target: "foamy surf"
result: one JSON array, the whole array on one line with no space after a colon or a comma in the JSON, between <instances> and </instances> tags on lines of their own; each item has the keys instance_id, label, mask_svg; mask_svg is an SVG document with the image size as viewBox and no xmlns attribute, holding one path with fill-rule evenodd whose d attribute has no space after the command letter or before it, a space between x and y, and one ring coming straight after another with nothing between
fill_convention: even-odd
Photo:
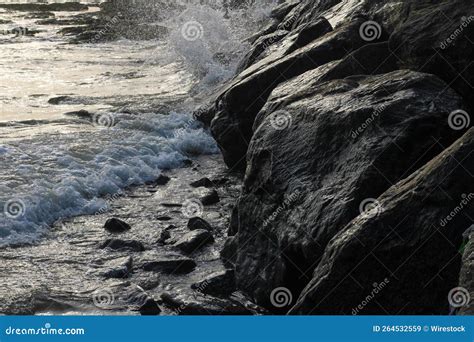
<instances>
[{"instance_id":1,"label":"foamy surf","mask_svg":"<svg viewBox=\"0 0 474 342\"><path fill-rule=\"evenodd\" d=\"M255 25L268 15L274 1L249 3L250 8L230 10L220 1L211 1L208 6L200 1L187 1L179 4L178 8L155 22L168 28L169 36L158 41L129 41L122 39L113 42L76 45L63 45L64 41L56 35L57 28L44 26L43 31L38 37L9 37L0 54L4 62L2 73L6 85L9 79L17 79L17 84L4 89L3 94L0 134L0 246L34 242L50 229L52 224L63 219L80 215L90 215L107 210L107 202L104 197L121 193L124 188L154 180L165 170L183 166L184 161L198 155L218 153L218 148L209 133L189 113L220 81L230 78L246 46L245 39L255 31ZM93 115L92 122L74 117L65 117L63 113L85 109ZM62 96L68 99L53 106L48 103L49 99ZM23 26L34 27L34 20L20 19ZM161 111L156 108L171 105L174 111Z\"/></svg>"},{"instance_id":2,"label":"foamy surf","mask_svg":"<svg viewBox=\"0 0 474 342\"><path fill-rule=\"evenodd\" d=\"M163 170L180 167L186 159L197 155L217 153L217 147L208 133L188 115L175 113L167 115L149 113L141 115L139 119L127 114L118 115L115 119L120 120L113 128L97 128L101 132L86 131L65 135L49 135L40 140L28 140L14 141L7 147L0 147L0 156L3 165L0 201L4 210L0 222L0 245L23 243L33 241L41 235L50 224L62 218L85 214L93 214L103 210L108 206L103 196L116 194L126 187L133 185L139 185L157 178ZM5 174L16 175L7 181Z\"/></svg>"}]
</instances>

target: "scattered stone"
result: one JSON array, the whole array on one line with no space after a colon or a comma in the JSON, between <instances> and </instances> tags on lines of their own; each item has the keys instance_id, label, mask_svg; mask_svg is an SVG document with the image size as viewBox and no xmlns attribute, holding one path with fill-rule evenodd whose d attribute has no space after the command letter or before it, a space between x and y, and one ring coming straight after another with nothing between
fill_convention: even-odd
<instances>
[{"instance_id":1,"label":"scattered stone","mask_svg":"<svg viewBox=\"0 0 474 342\"><path fill-rule=\"evenodd\" d=\"M54 97L49 99L48 102L49 104L58 105L67 101L71 99L71 97L69 96L57 96L59 97Z\"/></svg>"},{"instance_id":2,"label":"scattered stone","mask_svg":"<svg viewBox=\"0 0 474 342\"><path fill-rule=\"evenodd\" d=\"M171 233L167 230L165 230L161 232L160 237L157 242L158 244L165 245L167 240L169 240L171 237Z\"/></svg>"},{"instance_id":3,"label":"scattered stone","mask_svg":"<svg viewBox=\"0 0 474 342\"><path fill-rule=\"evenodd\" d=\"M172 208L182 207L182 204L178 203L160 203L162 206Z\"/></svg>"},{"instance_id":4,"label":"scattered stone","mask_svg":"<svg viewBox=\"0 0 474 342\"><path fill-rule=\"evenodd\" d=\"M189 219L187 226L189 230L205 230L211 232L213 231L213 229L211 225L206 221L203 219L199 217L196 217Z\"/></svg>"},{"instance_id":5,"label":"scattered stone","mask_svg":"<svg viewBox=\"0 0 474 342\"><path fill-rule=\"evenodd\" d=\"M220 200L218 193L216 190L212 190L212 191L205 195L200 199L203 205L212 205L218 203Z\"/></svg>"},{"instance_id":6,"label":"scattered stone","mask_svg":"<svg viewBox=\"0 0 474 342\"><path fill-rule=\"evenodd\" d=\"M237 301L230 300L226 300L209 296L201 295L200 296L186 297L176 294L162 293L161 299L165 305L172 309L177 315L251 315L253 311L251 311Z\"/></svg>"},{"instance_id":7,"label":"scattered stone","mask_svg":"<svg viewBox=\"0 0 474 342\"><path fill-rule=\"evenodd\" d=\"M161 312L161 310L156 302L153 298L149 297L148 297L145 302L138 310L142 316L150 316L159 315Z\"/></svg>"},{"instance_id":8,"label":"scattered stone","mask_svg":"<svg viewBox=\"0 0 474 342\"><path fill-rule=\"evenodd\" d=\"M122 279L128 277L132 269L133 260L131 256L125 257L113 260L105 265L108 269L103 273L103 277L108 278Z\"/></svg>"},{"instance_id":9,"label":"scattered stone","mask_svg":"<svg viewBox=\"0 0 474 342\"><path fill-rule=\"evenodd\" d=\"M156 220L161 221L169 221L173 219L174 218L172 218L168 216L161 216L156 218L158 219Z\"/></svg>"},{"instance_id":10,"label":"scattered stone","mask_svg":"<svg viewBox=\"0 0 474 342\"><path fill-rule=\"evenodd\" d=\"M64 115L69 116L74 116L83 119L89 119L89 120L93 118L94 114L93 114L86 110L80 110L78 111L74 111L65 113Z\"/></svg>"},{"instance_id":11,"label":"scattered stone","mask_svg":"<svg viewBox=\"0 0 474 342\"><path fill-rule=\"evenodd\" d=\"M203 247L207 244L214 242L214 239L211 233L206 230L195 230L191 232L186 234L182 237L175 243L175 247L180 249L186 253L190 253L194 252Z\"/></svg>"},{"instance_id":12,"label":"scattered stone","mask_svg":"<svg viewBox=\"0 0 474 342\"><path fill-rule=\"evenodd\" d=\"M102 249L108 248L114 250L128 249L136 252L140 252L145 251L145 247L144 246L141 242L134 240L109 239L103 243L100 247Z\"/></svg>"},{"instance_id":13,"label":"scattered stone","mask_svg":"<svg viewBox=\"0 0 474 342\"><path fill-rule=\"evenodd\" d=\"M108 231L112 233L122 233L131 229L131 226L125 222L119 219L115 218L112 218L107 220L104 226L104 228Z\"/></svg>"},{"instance_id":14,"label":"scattered stone","mask_svg":"<svg viewBox=\"0 0 474 342\"><path fill-rule=\"evenodd\" d=\"M208 178L203 178L199 180L194 182L190 183L191 186L196 188L200 187L204 187L209 188L213 187L213 182Z\"/></svg>"}]
</instances>

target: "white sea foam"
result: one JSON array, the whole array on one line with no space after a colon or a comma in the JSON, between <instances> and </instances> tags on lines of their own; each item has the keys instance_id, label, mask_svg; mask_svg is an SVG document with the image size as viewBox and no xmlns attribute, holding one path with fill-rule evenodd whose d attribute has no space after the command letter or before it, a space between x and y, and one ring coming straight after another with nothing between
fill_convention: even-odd
<instances>
[{"instance_id":1,"label":"white sea foam","mask_svg":"<svg viewBox=\"0 0 474 342\"><path fill-rule=\"evenodd\" d=\"M103 128L66 135L53 135L44 137L40 140L25 140L12 142L11 146L1 149L12 153L1 155L3 168L0 192L0 203L2 210L10 200L23 206L24 213L17 217L11 217L6 207L0 218L0 245L33 241L43 233L48 225L61 218L84 214L93 214L103 209L106 204L101 197L119 192L125 187L155 179L163 170L182 166L184 160L198 154L210 154L218 152L215 143L209 134L186 114L172 113L168 115L151 113L142 115L139 119L126 114L118 115L116 127L108 129ZM14 175L7 180L4 173Z\"/></svg>"}]
</instances>

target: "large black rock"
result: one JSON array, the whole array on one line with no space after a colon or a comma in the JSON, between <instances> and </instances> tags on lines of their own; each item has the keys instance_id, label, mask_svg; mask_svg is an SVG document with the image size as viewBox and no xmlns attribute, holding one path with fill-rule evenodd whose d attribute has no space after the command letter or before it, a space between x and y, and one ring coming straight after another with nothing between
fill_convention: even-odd
<instances>
[{"instance_id":1,"label":"large black rock","mask_svg":"<svg viewBox=\"0 0 474 342\"><path fill-rule=\"evenodd\" d=\"M360 214L360 210L397 182L414 172L452 143L462 132L451 129L448 120L450 113L463 107L463 100L436 76L409 71L398 71L380 75L351 77L319 83L318 76L327 74L323 68L308 72L276 88L255 121L255 133L250 144L247 157L248 163L242 194L235 208L230 230L238 239L236 268L237 286L251 293L260 305L269 305L270 291L279 286L286 286L296 294L310 281L309 275L317 265L326 245L347 223Z\"/></svg>"},{"instance_id":2,"label":"large black rock","mask_svg":"<svg viewBox=\"0 0 474 342\"><path fill-rule=\"evenodd\" d=\"M471 226L474 215L474 128L421 169L392 187L379 198L377 210L359 216L347 225L329 244L319 265L314 272L311 282L306 286L291 313L308 314L350 314L356 307L364 314L374 314L383 311L388 314L449 314L451 303L455 303L452 290L458 286L458 277L461 260L460 250L463 240L463 233ZM374 294L374 287L379 287L383 281L384 285Z\"/></svg>"}]
</instances>

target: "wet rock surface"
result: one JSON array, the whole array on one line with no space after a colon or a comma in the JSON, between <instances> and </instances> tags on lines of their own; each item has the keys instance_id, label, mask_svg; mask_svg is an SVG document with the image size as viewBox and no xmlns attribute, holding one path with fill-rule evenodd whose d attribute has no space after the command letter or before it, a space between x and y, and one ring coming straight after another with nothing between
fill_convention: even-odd
<instances>
[{"instance_id":1,"label":"wet rock surface","mask_svg":"<svg viewBox=\"0 0 474 342\"><path fill-rule=\"evenodd\" d=\"M220 200L218 193L216 190L213 190L207 193L200 199L202 204L205 205L212 205L218 203Z\"/></svg>"},{"instance_id":2,"label":"wet rock surface","mask_svg":"<svg viewBox=\"0 0 474 342\"><path fill-rule=\"evenodd\" d=\"M10 314L94 313L107 314L287 314L472 314L472 281L472 237L464 233L472 224L473 133L472 129L474 72L472 62L474 31L469 15L474 9L472 2L457 0L429 1L323 0L285 1L272 12L269 24L259 33L248 39L252 46L237 67L237 73L195 115L210 127L229 169L246 173L241 190L236 175L225 173L218 159L189 160L186 169L175 170L142 188L127 189L127 194L112 201L109 212L58 223L52 232L34 245L1 249L3 285L0 281L0 312ZM63 21L49 11L87 9L82 4L18 5L40 20L39 25L67 25L58 32L76 43L110 41L118 38L155 39L168 33L162 25L140 24L143 12L137 11L123 17L120 4L104 3L100 14L83 13ZM119 240L104 229L104 221L114 217L134 227L121 230ZM94 103L99 100L62 95L50 98L49 104ZM122 107L121 101L101 98L101 102ZM81 112L73 115L86 120L95 114ZM16 32L41 33L19 27ZM157 13L145 13L156 22ZM274 301L287 298L286 306ZM226 60L221 53L215 59Z\"/></svg>"},{"instance_id":3,"label":"wet rock surface","mask_svg":"<svg viewBox=\"0 0 474 342\"><path fill-rule=\"evenodd\" d=\"M235 274L234 270L229 269L212 275L208 278L198 283L192 284L191 288L201 293L210 295L215 296L223 296L225 297L230 295L236 291Z\"/></svg>"},{"instance_id":4,"label":"wet rock surface","mask_svg":"<svg viewBox=\"0 0 474 342\"><path fill-rule=\"evenodd\" d=\"M115 218L112 218L107 220L104 226L105 229L110 232L115 233L121 233L131 229L131 226L127 223L119 219Z\"/></svg>"},{"instance_id":5,"label":"wet rock surface","mask_svg":"<svg viewBox=\"0 0 474 342\"><path fill-rule=\"evenodd\" d=\"M104 265L106 269L102 275L106 278L115 278L120 279L129 277L130 272L132 271L133 258L129 256L128 257L124 257L112 260L108 262Z\"/></svg>"},{"instance_id":6,"label":"wet rock surface","mask_svg":"<svg viewBox=\"0 0 474 342\"><path fill-rule=\"evenodd\" d=\"M447 222L450 212L467 198L465 184L474 177L469 170L474 170L474 128L418 171L392 187L378 198L377 207L349 223L329 244L320 263L314 272L313 278L303 291L291 313L333 313L348 314L362 302L365 296L373 290L375 284L386 283L374 300L366 305L361 313L366 314L378 312L382 308L389 314L441 314L449 312L449 300L447 294L458 285L458 277L461 260L460 248L463 241L463 234L472 224L471 218L474 213L474 209L471 205ZM463 160L463 165L458 164L458 160Z\"/></svg>"},{"instance_id":7,"label":"wet rock surface","mask_svg":"<svg viewBox=\"0 0 474 342\"><path fill-rule=\"evenodd\" d=\"M178 315L251 315L253 312L237 301L231 300L225 300L215 297L203 295L196 295L194 299L190 301L177 295L165 293L161 296L162 303L172 309Z\"/></svg>"},{"instance_id":8,"label":"wet rock surface","mask_svg":"<svg viewBox=\"0 0 474 342\"><path fill-rule=\"evenodd\" d=\"M191 183L190 185L197 188L200 187L204 187L209 188L214 186L214 183L208 178L203 178L201 179Z\"/></svg>"},{"instance_id":9,"label":"wet rock surface","mask_svg":"<svg viewBox=\"0 0 474 342\"><path fill-rule=\"evenodd\" d=\"M201 218L197 217L196 217L189 219L187 226L190 230L205 230L211 232L213 231L213 229L211 225L206 221Z\"/></svg>"},{"instance_id":10,"label":"wet rock surface","mask_svg":"<svg viewBox=\"0 0 474 342\"><path fill-rule=\"evenodd\" d=\"M362 76L327 82L313 88L312 81L316 81L314 73L310 72L277 87L255 121L255 133L249 146L247 171L242 194L233 214L239 218L231 222L230 230L236 232L239 245L237 252L237 276L239 287L253 292L260 301L269 300L271 290L283 284L297 294L302 283L293 281L307 275L316 264L330 239L352 219L360 214L361 204L370 199L378 198L391 185L408 176L452 143L459 134L448 126L448 114L464 105L462 99L452 91L445 92L443 98L437 95L446 89L446 84L434 76L407 71L398 71L378 76ZM275 128L271 121L275 106L281 111L276 114L292 120L289 126L281 130ZM297 92L287 96L288 90L294 88L295 83L306 84ZM365 119L374 118L373 126L363 130ZM260 274L256 280L254 274ZM305 158L311 156L310 162Z\"/></svg>"},{"instance_id":11,"label":"wet rock surface","mask_svg":"<svg viewBox=\"0 0 474 342\"><path fill-rule=\"evenodd\" d=\"M150 272L163 272L169 274L184 274L189 273L193 271L197 265L195 261L189 258L184 257L179 255L154 255L149 256L143 256L140 258L139 265L143 270Z\"/></svg>"},{"instance_id":12,"label":"wet rock surface","mask_svg":"<svg viewBox=\"0 0 474 342\"><path fill-rule=\"evenodd\" d=\"M214 242L214 239L212 235L208 230L198 229L191 232L187 233L183 236L175 243L175 247L176 247L184 252L189 254L197 251L202 248L206 245Z\"/></svg>"}]
</instances>

